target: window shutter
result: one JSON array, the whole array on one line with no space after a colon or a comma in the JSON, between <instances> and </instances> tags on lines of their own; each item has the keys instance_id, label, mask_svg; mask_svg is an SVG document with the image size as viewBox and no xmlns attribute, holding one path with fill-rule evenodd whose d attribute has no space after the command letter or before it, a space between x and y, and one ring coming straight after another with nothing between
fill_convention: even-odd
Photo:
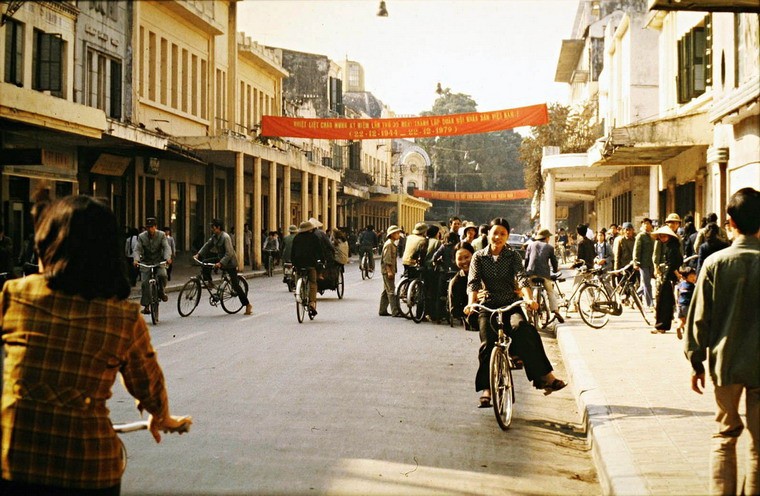
<instances>
[{"instance_id":1,"label":"window shutter","mask_svg":"<svg viewBox=\"0 0 760 496\"><path fill-rule=\"evenodd\" d=\"M693 29L691 33L691 54L692 68L691 66L692 98L704 94L705 88L705 29L701 27Z\"/></svg>"},{"instance_id":2,"label":"window shutter","mask_svg":"<svg viewBox=\"0 0 760 496\"><path fill-rule=\"evenodd\" d=\"M110 64L111 66L110 91L110 116L117 119L121 119L122 103L122 83L121 64L113 59Z\"/></svg>"},{"instance_id":3,"label":"window shutter","mask_svg":"<svg viewBox=\"0 0 760 496\"><path fill-rule=\"evenodd\" d=\"M712 14L708 14L705 19L705 86L712 86L713 56L713 41L712 18Z\"/></svg>"},{"instance_id":4,"label":"window shutter","mask_svg":"<svg viewBox=\"0 0 760 496\"><path fill-rule=\"evenodd\" d=\"M349 169L354 170L361 170L361 142L357 141L351 141L350 144Z\"/></svg>"}]
</instances>

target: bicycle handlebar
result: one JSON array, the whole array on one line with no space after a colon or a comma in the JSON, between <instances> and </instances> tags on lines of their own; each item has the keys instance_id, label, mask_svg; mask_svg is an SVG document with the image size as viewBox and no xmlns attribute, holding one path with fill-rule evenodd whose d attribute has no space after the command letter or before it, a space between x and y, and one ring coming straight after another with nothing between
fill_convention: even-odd
<instances>
[{"instance_id":1,"label":"bicycle handlebar","mask_svg":"<svg viewBox=\"0 0 760 496\"><path fill-rule=\"evenodd\" d=\"M163 261L158 264L149 265L141 262L137 262L139 266L144 268L151 269L160 267L164 267L168 264L167 263L166 261Z\"/></svg>"},{"instance_id":2,"label":"bicycle handlebar","mask_svg":"<svg viewBox=\"0 0 760 496\"><path fill-rule=\"evenodd\" d=\"M212 263L204 262L194 257L192 259L193 261L196 265L214 267L216 263Z\"/></svg>"},{"instance_id":3,"label":"bicycle handlebar","mask_svg":"<svg viewBox=\"0 0 760 496\"><path fill-rule=\"evenodd\" d=\"M149 420L143 420L122 424L113 424L112 426L115 432L120 433L128 433L143 430L147 430L149 426ZM192 423L192 417L188 416L177 418L182 423L175 429L162 429L162 432L168 432L182 434L188 432Z\"/></svg>"},{"instance_id":4,"label":"bicycle handlebar","mask_svg":"<svg viewBox=\"0 0 760 496\"><path fill-rule=\"evenodd\" d=\"M524 300L519 300L511 304L495 309L486 306L478 303L468 304L465 309L469 308L476 311L483 310L492 313L506 313L511 311L519 306L528 304Z\"/></svg>"}]
</instances>

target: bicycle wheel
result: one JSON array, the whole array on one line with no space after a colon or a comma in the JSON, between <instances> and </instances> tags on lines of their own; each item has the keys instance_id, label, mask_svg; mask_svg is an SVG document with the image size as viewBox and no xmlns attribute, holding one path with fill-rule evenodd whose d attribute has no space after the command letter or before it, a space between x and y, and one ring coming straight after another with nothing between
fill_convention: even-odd
<instances>
[{"instance_id":1,"label":"bicycle wheel","mask_svg":"<svg viewBox=\"0 0 760 496\"><path fill-rule=\"evenodd\" d=\"M640 297L637 292L635 287L629 285L628 291L628 295L632 300L637 308L641 314L647 326L653 326L654 324L650 317L651 315L646 310L642 302Z\"/></svg>"},{"instance_id":2,"label":"bicycle wheel","mask_svg":"<svg viewBox=\"0 0 760 496\"><path fill-rule=\"evenodd\" d=\"M407 300L407 302L412 320L416 323L420 323L425 317L425 290L424 283L419 280L413 280L409 285Z\"/></svg>"},{"instance_id":3,"label":"bicycle wheel","mask_svg":"<svg viewBox=\"0 0 760 496\"><path fill-rule=\"evenodd\" d=\"M362 276L362 280L366 280L368 276L367 272L368 262L369 264L368 259L366 253L362 255L360 265L360 271Z\"/></svg>"},{"instance_id":4,"label":"bicycle wheel","mask_svg":"<svg viewBox=\"0 0 760 496\"><path fill-rule=\"evenodd\" d=\"M229 314L234 314L240 311L244 306L240 301L239 295L234 290L229 281L225 279L222 284L219 290L221 297L221 305L224 311ZM243 294L247 296L248 292L248 284L246 280L238 275L238 282Z\"/></svg>"},{"instance_id":5,"label":"bicycle wheel","mask_svg":"<svg viewBox=\"0 0 760 496\"><path fill-rule=\"evenodd\" d=\"M374 269L371 263L369 256L367 258L367 278L370 279L373 277L374 273Z\"/></svg>"},{"instance_id":6,"label":"bicycle wheel","mask_svg":"<svg viewBox=\"0 0 760 496\"><path fill-rule=\"evenodd\" d=\"M296 283L295 292L295 297L297 318L299 323L302 323L307 310L308 300L308 286L304 278L299 278Z\"/></svg>"},{"instance_id":7,"label":"bicycle wheel","mask_svg":"<svg viewBox=\"0 0 760 496\"><path fill-rule=\"evenodd\" d=\"M159 321L159 303L158 288L157 284L155 280L150 280L150 305L151 321L155 326Z\"/></svg>"},{"instance_id":8,"label":"bicycle wheel","mask_svg":"<svg viewBox=\"0 0 760 496\"><path fill-rule=\"evenodd\" d=\"M538 311L542 328L546 328L554 319L554 314L550 311L548 298L545 287L539 294L539 307Z\"/></svg>"},{"instance_id":9,"label":"bicycle wheel","mask_svg":"<svg viewBox=\"0 0 760 496\"><path fill-rule=\"evenodd\" d=\"M399 305L399 309L403 309L406 308L406 311L402 310L406 319L411 317L408 306L407 301L408 293L408 289L410 281L409 279L402 279L399 283L396 289L396 295L398 299Z\"/></svg>"},{"instance_id":10,"label":"bicycle wheel","mask_svg":"<svg viewBox=\"0 0 760 496\"><path fill-rule=\"evenodd\" d=\"M339 270L338 281L336 289L338 298L342 300L344 293L344 278L343 269Z\"/></svg>"},{"instance_id":11,"label":"bicycle wheel","mask_svg":"<svg viewBox=\"0 0 760 496\"><path fill-rule=\"evenodd\" d=\"M490 359L490 381L491 399L497 422L502 430L507 430L511 423L513 411L513 407L514 395L511 372L509 368L509 363L504 349L498 345L493 348Z\"/></svg>"},{"instance_id":12,"label":"bicycle wheel","mask_svg":"<svg viewBox=\"0 0 760 496\"><path fill-rule=\"evenodd\" d=\"M611 305L605 293L600 287L593 284L586 284L580 291L578 298L579 313L583 321L590 327L597 329L604 327L609 322L609 314L601 309Z\"/></svg>"},{"instance_id":13,"label":"bicycle wheel","mask_svg":"<svg viewBox=\"0 0 760 496\"><path fill-rule=\"evenodd\" d=\"M180 291L177 302L178 313L183 317L189 316L195 309L198 305L202 290L201 285L199 280L193 278L186 282Z\"/></svg>"}]
</instances>

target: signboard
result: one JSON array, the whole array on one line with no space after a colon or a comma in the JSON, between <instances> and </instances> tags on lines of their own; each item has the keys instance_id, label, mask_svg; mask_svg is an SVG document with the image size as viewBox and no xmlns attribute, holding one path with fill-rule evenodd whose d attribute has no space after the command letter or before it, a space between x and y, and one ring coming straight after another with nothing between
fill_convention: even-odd
<instances>
[{"instance_id":1,"label":"signboard","mask_svg":"<svg viewBox=\"0 0 760 496\"><path fill-rule=\"evenodd\" d=\"M91 169L92 173L115 176L122 176L129 165L131 161L131 157L118 156L104 153L100 154L100 155Z\"/></svg>"},{"instance_id":2,"label":"signboard","mask_svg":"<svg viewBox=\"0 0 760 496\"><path fill-rule=\"evenodd\" d=\"M473 134L492 132L526 126L535 126L547 124L549 120L547 106L543 104L489 112L479 112L406 118L370 119L321 119L263 116L261 135L268 137L291 137L321 139L348 140L383 139L414 137L428 137Z\"/></svg>"},{"instance_id":3,"label":"signboard","mask_svg":"<svg viewBox=\"0 0 760 496\"><path fill-rule=\"evenodd\" d=\"M511 201L531 198L530 193L526 190L489 191L471 192L458 192L444 191L422 190L415 189L413 192L414 197L450 201L490 202L497 201Z\"/></svg>"}]
</instances>

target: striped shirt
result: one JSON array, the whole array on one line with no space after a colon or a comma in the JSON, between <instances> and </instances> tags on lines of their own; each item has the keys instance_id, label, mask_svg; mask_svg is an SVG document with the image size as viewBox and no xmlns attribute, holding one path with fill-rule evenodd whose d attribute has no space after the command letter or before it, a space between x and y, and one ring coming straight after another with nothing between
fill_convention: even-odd
<instances>
[{"instance_id":1,"label":"striped shirt","mask_svg":"<svg viewBox=\"0 0 760 496\"><path fill-rule=\"evenodd\" d=\"M4 357L1 421L2 431L2 479L69 488L104 488L119 484L122 473L121 444L112 428L106 403L112 394L111 389L117 374L121 372L125 386L137 400L137 407L161 418L168 414L168 404L163 375L150 342L150 337L138 305L124 300L108 299L88 300L49 289L42 275L33 275L25 278L8 281L0 295L2 338Z\"/></svg>"},{"instance_id":2,"label":"striped shirt","mask_svg":"<svg viewBox=\"0 0 760 496\"><path fill-rule=\"evenodd\" d=\"M481 295L486 294L482 304L494 308L508 305L518 300L518 295L521 288L530 286L528 278L524 275L522 261L520 255L509 246L505 245L498 257L493 257L490 246L474 253L471 263L468 277L467 288L468 294L478 291Z\"/></svg>"}]
</instances>

